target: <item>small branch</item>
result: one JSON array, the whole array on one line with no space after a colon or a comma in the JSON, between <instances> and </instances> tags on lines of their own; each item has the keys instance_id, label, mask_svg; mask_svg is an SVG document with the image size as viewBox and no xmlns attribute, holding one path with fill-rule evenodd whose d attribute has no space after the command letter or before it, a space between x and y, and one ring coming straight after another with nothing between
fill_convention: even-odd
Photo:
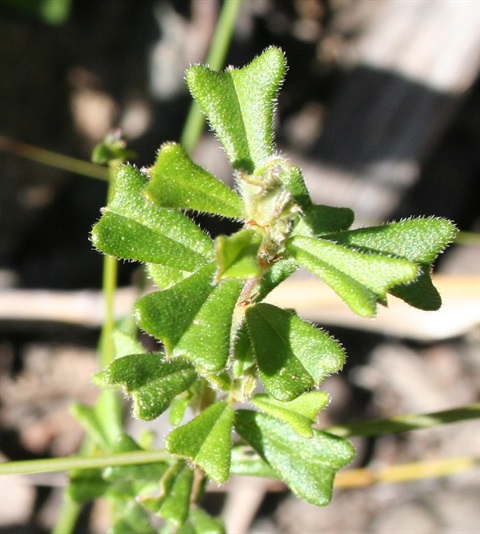
<instances>
[{"instance_id":1,"label":"small branch","mask_svg":"<svg viewBox=\"0 0 480 534\"><path fill-rule=\"evenodd\" d=\"M77 469L101 468L112 466L152 463L171 460L175 456L164 450L156 450L154 451L140 451L97 457L73 457L50 459L9 462L0 464L0 475L27 474L66 471ZM446 411L427 414L399 416L382 420L328 428L324 430L343 437L360 436L368 436L419 429L424 429L449 423L458 422L480 417L480 402L468 406Z\"/></svg>"},{"instance_id":2,"label":"small branch","mask_svg":"<svg viewBox=\"0 0 480 534\"><path fill-rule=\"evenodd\" d=\"M459 472L480 466L480 459L471 457L461 457L434 461L394 465L382 468L374 469L365 468L348 470L338 473L335 479L335 487L344 489L349 488L370 486L371 485L381 483L397 483L429 478L434 478L450 476Z\"/></svg>"},{"instance_id":3,"label":"small branch","mask_svg":"<svg viewBox=\"0 0 480 534\"><path fill-rule=\"evenodd\" d=\"M475 403L470 405L450 410L435 412L427 414L417 414L396 416L390 418L338 426L333 426L325 429L325 431L342 437L364 437L403 432L407 431L432 428L440 425L480 418L480 403Z\"/></svg>"},{"instance_id":4,"label":"small branch","mask_svg":"<svg viewBox=\"0 0 480 534\"><path fill-rule=\"evenodd\" d=\"M107 169L98 165L79 159L63 155L52 151L37 147L5 137L0 135L0 150L52 167L91 178L99 179L105 181L109 179Z\"/></svg>"},{"instance_id":5,"label":"small branch","mask_svg":"<svg viewBox=\"0 0 480 534\"><path fill-rule=\"evenodd\" d=\"M80 456L74 456L70 457L10 462L0 464L0 476L11 475L18 475L67 471L81 469L90 469L129 465L136 465L168 461L176 457L164 450L157 450L155 451L136 451L125 453L94 457Z\"/></svg>"}]
</instances>

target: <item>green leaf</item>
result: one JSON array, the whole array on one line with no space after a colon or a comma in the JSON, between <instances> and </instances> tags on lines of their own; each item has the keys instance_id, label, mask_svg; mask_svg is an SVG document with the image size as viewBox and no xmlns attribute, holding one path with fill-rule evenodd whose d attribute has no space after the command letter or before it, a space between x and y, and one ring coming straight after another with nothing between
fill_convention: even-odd
<instances>
[{"instance_id":1,"label":"green leaf","mask_svg":"<svg viewBox=\"0 0 480 534\"><path fill-rule=\"evenodd\" d=\"M221 518L213 518L200 507L193 505L191 508L188 523L192 530L192 534L224 534L225 530ZM186 534L183 530L180 534Z\"/></svg>"},{"instance_id":2,"label":"green leaf","mask_svg":"<svg viewBox=\"0 0 480 534\"><path fill-rule=\"evenodd\" d=\"M291 401L309 389L320 384L325 377L341 369L345 360L345 354L340 344L325 332L302 320L296 315L266 303L259 303L247 310L246 314L247 326L263 383L268 394L281 401Z\"/></svg>"},{"instance_id":3,"label":"green leaf","mask_svg":"<svg viewBox=\"0 0 480 534\"><path fill-rule=\"evenodd\" d=\"M348 464L354 458L354 450L350 443L345 440L329 434L315 430L313 437L309 439L301 437L287 424L262 413L245 410L241 410L236 413L235 428L245 441L251 445L298 497L318 506L327 505L331 500L334 476L338 470Z\"/></svg>"},{"instance_id":4,"label":"green leaf","mask_svg":"<svg viewBox=\"0 0 480 534\"><path fill-rule=\"evenodd\" d=\"M133 412L138 419L151 420L157 417L167 409L174 398L193 384L197 376L191 364L182 360L164 361L159 354L138 354L117 358L103 371L102 377L106 386L114 386L121 385L132 398L134 403Z\"/></svg>"},{"instance_id":5,"label":"green leaf","mask_svg":"<svg viewBox=\"0 0 480 534\"><path fill-rule=\"evenodd\" d=\"M112 200L104 210L101 218L94 227L91 235L92 241L96 248L105 253L124 259L156 263L191 272L213 259L213 242L192 221L178 210L159 208L146 200L142 193L149 180L137 169L126 164L118 171Z\"/></svg>"},{"instance_id":6,"label":"green leaf","mask_svg":"<svg viewBox=\"0 0 480 534\"><path fill-rule=\"evenodd\" d=\"M234 415L232 407L226 402L217 402L205 410L193 420L182 426L172 431L166 439L166 447L169 452L190 458L196 464L200 466L211 479L218 483L223 483L228 479L230 467L231 446L231 433Z\"/></svg>"},{"instance_id":7,"label":"green leaf","mask_svg":"<svg viewBox=\"0 0 480 534\"><path fill-rule=\"evenodd\" d=\"M134 308L134 313L139 327L163 342L168 355L171 355L175 346L193 321L208 297L215 287L212 283L215 267L215 263L210 263L182 281L165 290L148 294L138 300Z\"/></svg>"},{"instance_id":8,"label":"green leaf","mask_svg":"<svg viewBox=\"0 0 480 534\"><path fill-rule=\"evenodd\" d=\"M215 241L218 266L216 276L217 281L223 278L235 278L243 280L250 278L254 278L262 274L262 269L259 264L257 256L262 240L262 236L254 230L248 229L244 229L230 236L219 235Z\"/></svg>"},{"instance_id":9,"label":"green leaf","mask_svg":"<svg viewBox=\"0 0 480 534\"><path fill-rule=\"evenodd\" d=\"M89 435L98 447L107 452L111 452L114 445L123 431L123 425L119 411L115 409L117 405L116 392L102 390L94 406L86 406L79 403L73 403L71 407L72 413Z\"/></svg>"},{"instance_id":10,"label":"green leaf","mask_svg":"<svg viewBox=\"0 0 480 534\"><path fill-rule=\"evenodd\" d=\"M137 320L140 327L163 342L169 356L186 358L192 361L200 372L217 372L226 366L230 350L232 314L243 285L242 281L233 279L224 280L213 286L211 280L214 264L207 266L178 284L166 290L146 295L137 302L135 309Z\"/></svg>"},{"instance_id":11,"label":"green leaf","mask_svg":"<svg viewBox=\"0 0 480 534\"><path fill-rule=\"evenodd\" d=\"M241 70L230 67L220 74L202 65L196 65L189 68L186 74L187 83L191 92L224 146L228 157L234 168L251 173L273 156L273 115L275 98L285 73L286 63L283 53L280 49L271 47Z\"/></svg>"},{"instance_id":12,"label":"green leaf","mask_svg":"<svg viewBox=\"0 0 480 534\"><path fill-rule=\"evenodd\" d=\"M124 503L122 517L127 520L131 514L136 515L138 511L132 510L128 511L128 506L141 491L154 489L168 466L165 461L151 464L108 467L103 470L98 469L86 470L77 470L70 473L70 482L68 493L71 498L78 502L93 500L103 495ZM112 445L110 452L114 453L141 450L137 443L127 434L123 433Z\"/></svg>"},{"instance_id":13,"label":"green leaf","mask_svg":"<svg viewBox=\"0 0 480 534\"><path fill-rule=\"evenodd\" d=\"M233 346L234 355L232 365L232 373L235 378L243 378L247 375L249 370L251 370L251 375L256 375L255 364L255 357L253 353L253 349L245 320L240 326L235 333L234 345Z\"/></svg>"},{"instance_id":14,"label":"green leaf","mask_svg":"<svg viewBox=\"0 0 480 534\"><path fill-rule=\"evenodd\" d=\"M126 356L126 355L142 353L144 349L140 342L135 338L128 334L119 330L114 330L113 337L116 357Z\"/></svg>"},{"instance_id":15,"label":"green leaf","mask_svg":"<svg viewBox=\"0 0 480 534\"><path fill-rule=\"evenodd\" d=\"M427 311L434 311L440 309L442 302L441 297L437 290L433 285L430 274L431 269L429 265L421 265L421 273L415 281L409 284L396 286L389 292L393 295L403 300L410 305L419 309Z\"/></svg>"},{"instance_id":16,"label":"green leaf","mask_svg":"<svg viewBox=\"0 0 480 534\"><path fill-rule=\"evenodd\" d=\"M127 148L126 141L116 132L107 134L103 141L96 145L93 150L91 159L95 163L102 164L117 163L126 161L135 157L135 153L128 149Z\"/></svg>"},{"instance_id":17,"label":"green leaf","mask_svg":"<svg viewBox=\"0 0 480 534\"><path fill-rule=\"evenodd\" d=\"M289 164L286 160L278 158L280 163L278 176L285 188L291 193L296 204L298 204L304 211L312 206L312 201L308 189L304 180L302 172L300 168Z\"/></svg>"},{"instance_id":18,"label":"green leaf","mask_svg":"<svg viewBox=\"0 0 480 534\"><path fill-rule=\"evenodd\" d=\"M178 426L181 422L184 416L191 399L190 399L189 395L185 394L178 397L173 400L170 406L169 415L169 422L174 426Z\"/></svg>"},{"instance_id":19,"label":"green leaf","mask_svg":"<svg viewBox=\"0 0 480 534\"><path fill-rule=\"evenodd\" d=\"M292 401L286 402L279 401L263 394L259 394L252 398L252 402L266 413L289 424L296 433L305 438L310 438L314 436L312 426L319 411L325 407L329 401L329 394L318 391L313 391L302 395Z\"/></svg>"},{"instance_id":20,"label":"green leaf","mask_svg":"<svg viewBox=\"0 0 480 534\"><path fill-rule=\"evenodd\" d=\"M225 184L213 176L204 169L193 162L185 151L180 145L173 143L167 143L162 146L155 164L147 170L152 179L145 191L146 197L160 207L190 209L201 212L212 213L232 218L241 218L243 214L243 205L240 197Z\"/></svg>"},{"instance_id":21,"label":"green leaf","mask_svg":"<svg viewBox=\"0 0 480 534\"><path fill-rule=\"evenodd\" d=\"M457 232L455 225L446 219L436 218L414 218L379 226L356 229L351 231L329 235L326 239L374 253L383 253L405 258L413 262L429 264L444 250L447 245L453 241Z\"/></svg>"},{"instance_id":22,"label":"green leaf","mask_svg":"<svg viewBox=\"0 0 480 534\"><path fill-rule=\"evenodd\" d=\"M441 305L441 297L430 279L430 265L435 259L455 237L457 230L454 224L446 219L436 218L414 218L375 227L363 228L351 231L329 235L327 238L339 243L355 247L360 250L371 252L379 252L407 258L407 259L421 264L421 271L416 280L411 283L394 287L390 292L416 308L431 311L439 309Z\"/></svg>"},{"instance_id":23,"label":"green leaf","mask_svg":"<svg viewBox=\"0 0 480 534\"><path fill-rule=\"evenodd\" d=\"M139 498L141 504L170 523L178 527L184 524L189 514L190 500L194 478L194 471L183 461L179 461L172 465L165 474L161 481L161 485L160 494L155 497L150 496Z\"/></svg>"},{"instance_id":24,"label":"green leaf","mask_svg":"<svg viewBox=\"0 0 480 534\"><path fill-rule=\"evenodd\" d=\"M243 286L242 280L228 279L220 282L208 297L199 311L174 348L172 356L185 358L191 361L200 373L220 372L226 366L230 352L232 333L232 318L234 309Z\"/></svg>"},{"instance_id":25,"label":"green leaf","mask_svg":"<svg viewBox=\"0 0 480 534\"><path fill-rule=\"evenodd\" d=\"M354 221L354 212L348 208L341 208L322 205L312 205L304 211L303 215L299 220L294 229L291 235L296 235L308 237L317 237L332 232L337 232L348 229Z\"/></svg>"},{"instance_id":26,"label":"green leaf","mask_svg":"<svg viewBox=\"0 0 480 534\"><path fill-rule=\"evenodd\" d=\"M175 267L158 264L148 263L146 265L147 273L159 290L160 289L166 289L180 282L184 279L191 275L191 272L179 269Z\"/></svg>"},{"instance_id":27,"label":"green leaf","mask_svg":"<svg viewBox=\"0 0 480 534\"><path fill-rule=\"evenodd\" d=\"M278 474L273 470L271 466L250 447L243 444L233 446L232 450L230 474L234 475L251 476L256 476L270 478L279 478Z\"/></svg>"},{"instance_id":28,"label":"green leaf","mask_svg":"<svg viewBox=\"0 0 480 534\"><path fill-rule=\"evenodd\" d=\"M101 469L83 469L81 470L71 471L69 474L69 485L67 489L67 494L69 498L78 503L94 500L105 495L111 486L110 482L103 479Z\"/></svg>"},{"instance_id":29,"label":"green leaf","mask_svg":"<svg viewBox=\"0 0 480 534\"><path fill-rule=\"evenodd\" d=\"M419 266L409 260L380 254L358 252L333 242L320 239L315 239L307 237L294 237L287 247L297 261L303 266L324 280L350 307L354 312L360 315L370 317L375 315L377 302L386 303L386 294L394 286L412 281L419 275Z\"/></svg>"},{"instance_id":30,"label":"green leaf","mask_svg":"<svg viewBox=\"0 0 480 534\"><path fill-rule=\"evenodd\" d=\"M148 511L143 508L132 498L122 502L122 506L117 506L115 510L116 512L113 527L109 530L109 534L153 534L156 532L150 524Z\"/></svg>"}]
</instances>

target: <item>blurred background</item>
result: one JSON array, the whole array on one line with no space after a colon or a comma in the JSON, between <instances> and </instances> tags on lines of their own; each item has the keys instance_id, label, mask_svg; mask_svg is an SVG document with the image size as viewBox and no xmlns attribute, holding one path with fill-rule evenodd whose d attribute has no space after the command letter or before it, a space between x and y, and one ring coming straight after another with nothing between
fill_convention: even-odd
<instances>
[{"instance_id":1,"label":"blurred background","mask_svg":"<svg viewBox=\"0 0 480 534\"><path fill-rule=\"evenodd\" d=\"M480 249L475 232L480 231L478 180L480 175L480 3L476 0L243 0L226 64L243 66L270 44L283 48L290 66L277 105L276 137L278 149L303 170L315 202L354 208L357 227L415 215L443 216L455 221L463 235L437 262L438 282L445 303L439 313L406 313L397 302L375 322L353 319L347 310L329 299L306 302L283 293L278 298L311 320L327 326L345 345L350 358L343 373L326 381L333 400L321 425L447 409L477 401L480 389ZM24 459L73 454L81 441L81 430L67 409L73 400L92 404L98 391L89 382L97 364L95 354L102 314L100 293L102 256L93 250L87 235L105 203L106 183L26 159L30 145L88 161L94 146L113 128L121 128L139 167L152 164L160 143L180 137L190 103L183 72L191 63L204 62L222 3L218 0L0 0L0 452L2 459ZM235 481L207 497L213 512L225 509L232 532L275 533L342 532L475 534L480 530L480 476L478 470L446 478L338 491L331 506L322 510L298 501L281 487L253 480L247 488ZM357 465L380 466L419 460L480 454L480 427L475 421L431 430L357 441ZM41 533L51 531L65 477L54 475L1 480L0 533ZM192 157L229 184L232 172L216 139L206 130ZM131 287L136 265L121 265L119 308L126 314L134 296ZM101 506L86 509L78 532L95 534L106 530ZM201 222L212 235L230 231L223 221L202 218ZM310 293L314 282L303 278L297 282Z\"/></svg>"}]
</instances>

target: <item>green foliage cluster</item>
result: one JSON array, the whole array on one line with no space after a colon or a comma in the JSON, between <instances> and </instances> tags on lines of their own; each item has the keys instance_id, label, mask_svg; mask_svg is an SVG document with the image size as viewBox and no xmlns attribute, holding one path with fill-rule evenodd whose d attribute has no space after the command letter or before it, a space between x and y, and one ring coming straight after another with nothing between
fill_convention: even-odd
<instances>
[{"instance_id":1,"label":"green foliage cluster","mask_svg":"<svg viewBox=\"0 0 480 534\"><path fill-rule=\"evenodd\" d=\"M167 520L167 531L196 532L222 532L223 526L198 506L207 479L223 484L232 473L266 475L282 479L298 497L321 507L330 501L335 473L353 459L354 451L349 441L314 428L316 414L329 403L329 396L318 389L324 379L342 368L346 359L342 345L325 331L303 320L293 310L284 310L263 301L267 294L302 266L324 280L357 315L374 317L378 305L386 305L388 292L418 308L431 311L440 307L440 298L430 279L432 262L453 239L456 231L451 221L435 218L410 219L370 228L350 229L355 215L348 209L313 204L300 170L277 154L273 140L274 101L287 69L283 53L273 46L242 69L229 68L220 73L198 64L187 70L187 85L223 145L235 177L235 191L193 162L180 144L164 143L152 167L140 170L126 163L117 172L113 194L91 234L96 249L118 258L143 262L158 291L143 295L134 306L134 317L139 328L160 342L158 352L146 353L133 337L119 330L115 335L116 357L95 379L99 385L123 389L133 400L133 414L140 419L153 420L168 410L173 429L164 441L172 459L147 466L115 467L106 471L80 472L72 478L71 493L78 501L101 493L126 498L114 532L150 532L144 513L147 508ZM136 443L126 435L109 435L100 428L94 412L79 408L78 414L105 451L118 452L149 448L152 443ZM241 230L211 240L186 212L208 213L242 222Z\"/></svg>"}]
</instances>

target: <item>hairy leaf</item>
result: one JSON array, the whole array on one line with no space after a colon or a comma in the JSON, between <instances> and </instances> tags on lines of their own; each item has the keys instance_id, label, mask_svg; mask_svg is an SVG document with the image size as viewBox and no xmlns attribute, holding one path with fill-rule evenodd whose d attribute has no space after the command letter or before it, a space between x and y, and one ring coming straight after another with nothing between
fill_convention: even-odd
<instances>
[{"instance_id":1,"label":"hairy leaf","mask_svg":"<svg viewBox=\"0 0 480 534\"><path fill-rule=\"evenodd\" d=\"M164 475L161 481L160 490L160 494L157 496L140 497L141 504L177 527L183 525L187 518L189 513L190 501L194 477L193 471L184 461L180 461L173 464Z\"/></svg>"},{"instance_id":2,"label":"hairy leaf","mask_svg":"<svg viewBox=\"0 0 480 534\"><path fill-rule=\"evenodd\" d=\"M206 300L196 316L174 348L172 355L186 358L193 362L199 372L220 372L226 365L230 352L232 321L233 311L243 286L242 281L233 279L227 279L219 283Z\"/></svg>"},{"instance_id":3,"label":"hairy leaf","mask_svg":"<svg viewBox=\"0 0 480 534\"><path fill-rule=\"evenodd\" d=\"M211 284L214 265L209 265L184 280L168 289L146 295L137 302L135 309L138 324L144 330L162 341L169 356L186 358L192 361L200 372L218 372L225 367L230 351L231 332L233 311L243 285L242 280L226 279L215 285Z\"/></svg>"},{"instance_id":4,"label":"hairy leaf","mask_svg":"<svg viewBox=\"0 0 480 534\"><path fill-rule=\"evenodd\" d=\"M216 279L229 278L236 278L244 280L256 277L262 274L262 270L258 262L257 255L263 237L256 231L249 229L244 229L230 236L221 235L215 240L218 267L216 275Z\"/></svg>"},{"instance_id":5,"label":"hairy leaf","mask_svg":"<svg viewBox=\"0 0 480 534\"><path fill-rule=\"evenodd\" d=\"M351 231L328 235L324 238L343 244L374 253L383 253L405 258L416 263L430 264L455 237L457 231L455 225L446 219L434 218L414 218L379 226L356 229Z\"/></svg>"},{"instance_id":6,"label":"hairy leaf","mask_svg":"<svg viewBox=\"0 0 480 534\"><path fill-rule=\"evenodd\" d=\"M261 413L248 410L241 410L236 413L235 428L245 441L250 444L297 496L317 506L327 505L331 499L334 476L339 469L350 463L354 456L354 449L348 441L326 433L315 430L313 437L309 439L300 436L287 424L269 416Z\"/></svg>"},{"instance_id":7,"label":"hairy leaf","mask_svg":"<svg viewBox=\"0 0 480 534\"><path fill-rule=\"evenodd\" d=\"M281 401L291 401L309 389L320 384L325 377L341 369L345 360L345 354L340 344L325 332L304 321L294 314L265 303L259 303L247 310L246 315L247 324L250 337L262 380L267 391L272 397Z\"/></svg>"},{"instance_id":8,"label":"hairy leaf","mask_svg":"<svg viewBox=\"0 0 480 534\"><path fill-rule=\"evenodd\" d=\"M148 294L139 299L135 305L134 311L139 327L163 342L168 355L171 355L175 346L193 321L208 297L214 289L212 282L215 265L210 263L189 277L165 290Z\"/></svg>"},{"instance_id":9,"label":"hairy leaf","mask_svg":"<svg viewBox=\"0 0 480 534\"><path fill-rule=\"evenodd\" d=\"M173 143L167 143L162 146L155 164L147 170L152 179L145 191L146 197L160 207L188 209L235 218L240 218L243 214L243 205L239 196L225 184L213 176L204 169L193 162L185 151L180 145Z\"/></svg>"},{"instance_id":10,"label":"hairy leaf","mask_svg":"<svg viewBox=\"0 0 480 534\"><path fill-rule=\"evenodd\" d=\"M220 74L202 65L195 65L189 68L186 75L187 83L191 92L224 146L228 157L234 168L251 173L273 156L273 117L274 101L286 69L284 54L277 48L271 47L245 67L241 69L234 69L230 67Z\"/></svg>"},{"instance_id":11,"label":"hairy leaf","mask_svg":"<svg viewBox=\"0 0 480 534\"><path fill-rule=\"evenodd\" d=\"M234 415L232 407L226 402L217 402L205 410L193 420L182 426L172 431L166 439L166 447L169 452L190 458L193 462L201 467L211 479L219 483L225 482L229 475L231 451L231 433Z\"/></svg>"},{"instance_id":12,"label":"hairy leaf","mask_svg":"<svg viewBox=\"0 0 480 534\"><path fill-rule=\"evenodd\" d=\"M191 364L182 360L164 361L159 354L137 354L117 358L103 371L102 376L104 383L108 386L114 386L121 385L132 398L134 403L133 410L135 416L144 420L151 420L157 417L169 407L173 399L193 384L197 376Z\"/></svg>"},{"instance_id":13,"label":"hairy leaf","mask_svg":"<svg viewBox=\"0 0 480 534\"><path fill-rule=\"evenodd\" d=\"M258 284L254 295L252 299L253 302L259 302L263 299L280 284L292 275L299 267L298 263L291 257L282 259L274 263L264 274Z\"/></svg>"},{"instance_id":14,"label":"hairy leaf","mask_svg":"<svg viewBox=\"0 0 480 534\"><path fill-rule=\"evenodd\" d=\"M279 475L272 468L254 449L247 445L243 444L237 444L232 448L231 463L231 469L230 471L232 475L255 476L270 478L279 478Z\"/></svg>"},{"instance_id":15,"label":"hairy leaf","mask_svg":"<svg viewBox=\"0 0 480 534\"><path fill-rule=\"evenodd\" d=\"M377 302L386 303L386 293L394 286L415 280L419 273L419 265L408 260L380 254L369 254L356 251L342 245L321 239L315 239L307 237L294 237L288 245L288 249L299 263L321 278L359 315L370 317L375 315Z\"/></svg>"},{"instance_id":16,"label":"hairy leaf","mask_svg":"<svg viewBox=\"0 0 480 534\"><path fill-rule=\"evenodd\" d=\"M278 175L285 188L291 193L295 202L304 210L309 209L312 205L312 201L300 168L289 164L284 159L279 168L280 171Z\"/></svg>"},{"instance_id":17,"label":"hairy leaf","mask_svg":"<svg viewBox=\"0 0 480 534\"><path fill-rule=\"evenodd\" d=\"M435 259L455 237L457 231L455 225L446 219L434 218L414 218L379 226L359 229L330 235L325 237L336 242L349 245L368 252L393 254L398 257L404 257L421 265L421 271L417 279L410 283L394 287L390 292L416 308L432 311L441 308L441 297L432 282L430 276L431 264Z\"/></svg>"},{"instance_id":18,"label":"hairy leaf","mask_svg":"<svg viewBox=\"0 0 480 534\"><path fill-rule=\"evenodd\" d=\"M437 310L441 307L442 301L441 297L437 290L433 284L430 273L431 269L429 265L421 265L421 270L420 274L415 281L409 284L401 285L395 287L389 292L393 295L403 300L410 305L419 309L427 311L433 311Z\"/></svg>"},{"instance_id":19,"label":"hairy leaf","mask_svg":"<svg viewBox=\"0 0 480 534\"><path fill-rule=\"evenodd\" d=\"M193 222L179 211L171 209L158 208L144 198L143 191L149 180L139 170L126 164L117 173L113 199L104 210L101 218L94 227L91 235L93 244L102 252L124 259L156 263L192 272L213 258L213 242Z\"/></svg>"},{"instance_id":20,"label":"hairy leaf","mask_svg":"<svg viewBox=\"0 0 480 534\"><path fill-rule=\"evenodd\" d=\"M304 394L289 402L282 402L263 394L256 395L252 400L255 405L260 408L266 413L289 424L296 433L305 438L310 438L314 435L312 426L319 411L325 407L329 401L329 394L319 391L313 391Z\"/></svg>"},{"instance_id":21,"label":"hairy leaf","mask_svg":"<svg viewBox=\"0 0 480 534\"><path fill-rule=\"evenodd\" d=\"M291 235L296 235L308 237L318 237L331 232L336 232L348 229L354 221L354 212L348 208L341 208L322 205L313 205L304 211L303 215L299 220L294 229Z\"/></svg>"}]
</instances>

